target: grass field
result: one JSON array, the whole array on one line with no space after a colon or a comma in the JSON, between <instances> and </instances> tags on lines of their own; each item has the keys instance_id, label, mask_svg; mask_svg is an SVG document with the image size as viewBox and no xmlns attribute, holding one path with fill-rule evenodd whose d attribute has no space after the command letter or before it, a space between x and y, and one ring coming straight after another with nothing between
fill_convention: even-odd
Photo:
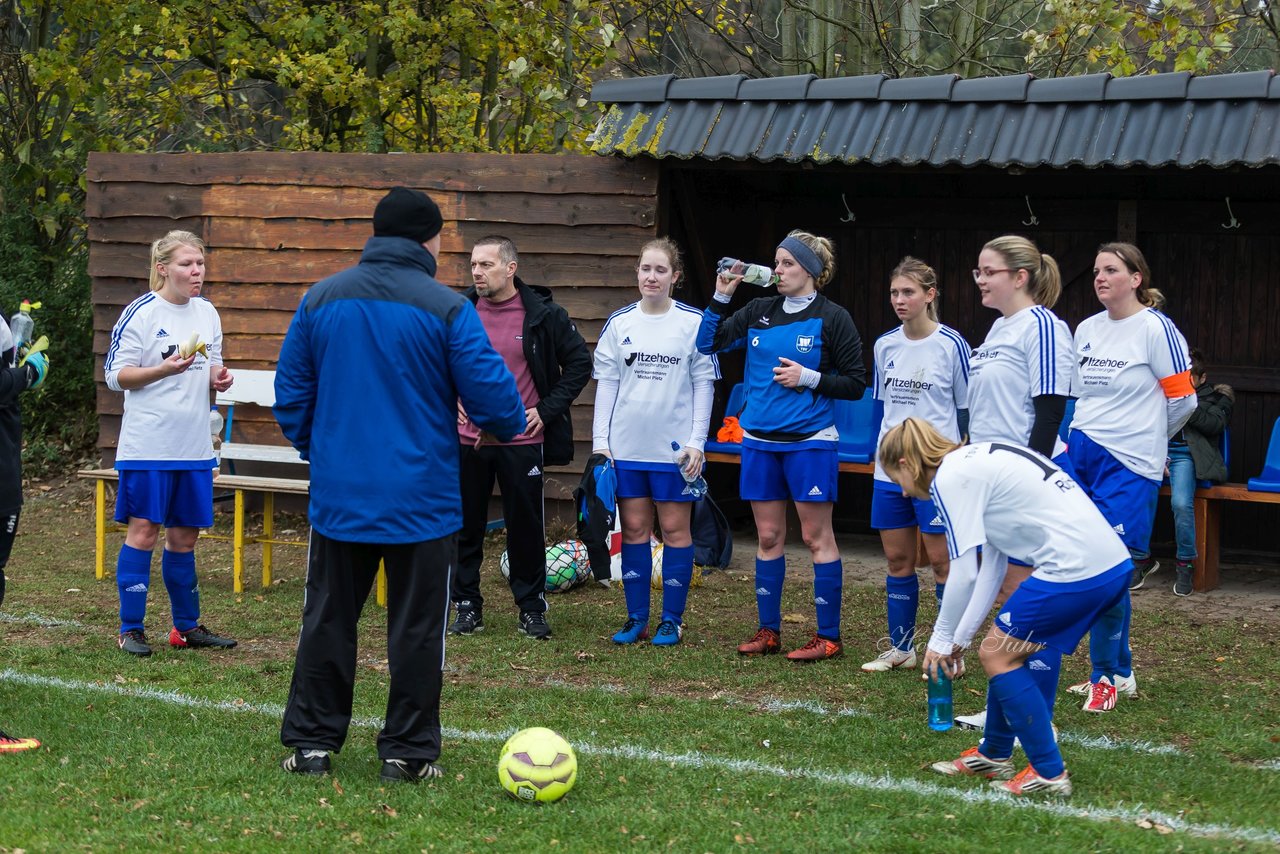
<instances>
[{"instance_id":1,"label":"grass field","mask_svg":"<svg viewBox=\"0 0 1280 854\"><path fill-rule=\"evenodd\" d=\"M115 850L675 851L1170 851L1272 850L1280 846L1280 643L1280 613L1272 606L1236 612L1207 596L1176 601L1164 583L1135 595L1134 642L1141 694L1107 715L1086 715L1072 699L1061 697L1055 715L1077 791L1068 801L1014 801L975 781L939 778L926 765L976 744L974 733L927 729L923 686L916 673L864 674L858 668L883 634L883 581L845 582L845 659L801 667L777 657L741 661L731 649L755 629L750 550L741 544L730 572L714 574L691 594L686 643L671 649L614 647L608 639L624 617L621 591L587 587L551 598L552 642L536 643L516 634L516 615L494 566L485 568L486 632L449 642L444 702L444 780L418 786L381 784L375 742L386 696L385 617L374 605L365 614L352 731L330 778L299 778L280 771L279 721L291 674L303 578L302 549L279 548L276 586L239 596L231 592L230 552L225 542L201 543L200 576L206 623L241 640L239 648L221 653L170 650L161 643L148 661L128 658L113 646L117 607L114 580L93 580L91 491L76 482L31 491L9 568L9 595L0 614L0 729L42 739L42 750L0 757L0 851ZM499 747L512 730L550 725L576 745L578 784L562 803L538 807L515 802L498 789L495 768ZM796 561L784 599L784 646L797 646L814 631L805 567ZM154 643L168 631L167 603L156 567L147 625ZM972 673L957 684L957 712L980 708L986 680ZM862 540L846 563L870 580L880 571ZM1066 663L1064 685L1087 676L1087 654Z\"/></svg>"}]
</instances>

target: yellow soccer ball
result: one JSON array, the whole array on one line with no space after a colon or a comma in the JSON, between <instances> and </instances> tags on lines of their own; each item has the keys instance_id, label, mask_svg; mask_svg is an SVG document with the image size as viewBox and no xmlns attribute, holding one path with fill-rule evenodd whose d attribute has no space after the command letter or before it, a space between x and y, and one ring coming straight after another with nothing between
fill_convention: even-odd
<instances>
[{"instance_id":1,"label":"yellow soccer ball","mask_svg":"<svg viewBox=\"0 0 1280 854\"><path fill-rule=\"evenodd\" d=\"M498 763L498 776L500 784L510 795L518 800L530 802L555 802L571 790L577 777L577 760L571 745L557 733L545 727L532 727L520 731L511 736L504 745Z\"/></svg>"}]
</instances>

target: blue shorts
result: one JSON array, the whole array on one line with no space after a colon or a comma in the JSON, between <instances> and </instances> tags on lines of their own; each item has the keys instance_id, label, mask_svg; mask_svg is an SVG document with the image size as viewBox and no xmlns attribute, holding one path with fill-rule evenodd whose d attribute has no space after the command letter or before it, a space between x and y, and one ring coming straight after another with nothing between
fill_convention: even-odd
<instances>
[{"instance_id":1,"label":"blue shorts","mask_svg":"<svg viewBox=\"0 0 1280 854\"><path fill-rule=\"evenodd\" d=\"M945 527L932 500L911 498L905 496L898 484L875 480L873 486L870 525L875 530L887 530L916 527L923 533L940 534L945 532Z\"/></svg>"},{"instance_id":2,"label":"blue shorts","mask_svg":"<svg viewBox=\"0 0 1280 854\"><path fill-rule=\"evenodd\" d=\"M1148 553L1154 520L1155 498L1160 486L1159 481L1149 480L1129 470L1103 447L1078 430L1072 430L1068 450L1076 473L1075 478L1128 548L1140 554Z\"/></svg>"},{"instance_id":3,"label":"blue shorts","mask_svg":"<svg viewBox=\"0 0 1280 854\"><path fill-rule=\"evenodd\" d=\"M129 518L138 518L167 527L210 528L213 524L213 469L185 470L181 469L159 470L119 470L115 518L116 522L127 523Z\"/></svg>"},{"instance_id":4,"label":"blue shorts","mask_svg":"<svg viewBox=\"0 0 1280 854\"><path fill-rule=\"evenodd\" d=\"M1076 479L1075 471L1067 452L1065 451L1056 457L1052 458L1052 462L1067 474L1074 480ZM1022 560L1009 557L1008 561L1010 565L1029 568L1033 565Z\"/></svg>"},{"instance_id":5,"label":"blue shorts","mask_svg":"<svg viewBox=\"0 0 1280 854\"><path fill-rule=\"evenodd\" d=\"M740 482L740 498L749 501L769 501L790 499L796 502L833 502L837 501L838 457L836 448L790 448L781 444L778 450L767 450L744 444L742 451Z\"/></svg>"},{"instance_id":6,"label":"blue shorts","mask_svg":"<svg viewBox=\"0 0 1280 854\"><path fill-rule=\"evenodd\" d=\"M666 502L690 502L695 500L694 496L686 491L686 482L674 463L656 468L646 468L659 464L645 463L631 463L615 460L615 468L617 476L616 498L650 498L655 501ZM647 466L641 468L635 466Z\"/></svg>"},{"instance_id":7,"label":"blue shorts","mask_svg":"<svg viewBox=\"0 0 1280 854\"><path fill-rule=\"evenodd\" d=\"M1024 581L997 613L995 624L1008 635L1028 642L1043 644L1066 655L1072 655L1083 637L1101 614L1114 606L1126 594L1133 564L1127 559L1100 575L1077 582L1052 582L1033 576Z\"/></svg>"}]
</instances>

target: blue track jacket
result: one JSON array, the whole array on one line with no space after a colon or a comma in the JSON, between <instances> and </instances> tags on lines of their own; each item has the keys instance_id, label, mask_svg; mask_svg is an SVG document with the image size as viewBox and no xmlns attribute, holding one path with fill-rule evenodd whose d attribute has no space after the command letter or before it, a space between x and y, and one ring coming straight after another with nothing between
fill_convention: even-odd
<instances>
[{"instance_id":1,"label":"blue track jacket","mask_svg":"<svg viewBox=\"0 0 1280 854\"><path fill-rule=\"evenodd\" d=\"M349 542L394 544L419 542L447 536L461 528L456 404L459 398L476 423L505 442L526 428L524 408L512 375L491 345L472 303L435 280L436 259L421 245L405 238L372 236L367 242L358 265L317 283L303 297L286 336L277 366L274 413L285 436L311 464L310 521L327 538Z\"/></svg>"}]
</instances>

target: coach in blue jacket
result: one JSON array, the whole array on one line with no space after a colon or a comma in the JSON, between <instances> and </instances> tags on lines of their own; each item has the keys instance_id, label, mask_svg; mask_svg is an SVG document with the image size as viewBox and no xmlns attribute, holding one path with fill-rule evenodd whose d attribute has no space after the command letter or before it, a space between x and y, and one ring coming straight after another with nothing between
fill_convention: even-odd
<instances>
[{"instance_id":1,"label":"coach in blue jacket","mask_svg":"<svg viewBox=\"0 0 1280 854\"><path fill-rule=\"evenodd\" d=\"M449 592L461 523L456 418L458 399L479 426L504 442L526 428L525 412L514 379L490 344L472 303L435 280L442 222L440 211L425 193L398 186L379 202L373 216L374 236L367 241L358 265L315 284L301 300L284 342L277 367L274 412L284 434L311 465L309 565L294 674L282 728L282 743L295 749L281 764L287 772L322 775L330 770L330 753L341 749L350 723L356 659L356 623L383 560L388 586L388 648L390 683L385 725L377 739L383 779L412 782L439 775L440 729L439 709Z\"/></svg>"}]
</instances>

